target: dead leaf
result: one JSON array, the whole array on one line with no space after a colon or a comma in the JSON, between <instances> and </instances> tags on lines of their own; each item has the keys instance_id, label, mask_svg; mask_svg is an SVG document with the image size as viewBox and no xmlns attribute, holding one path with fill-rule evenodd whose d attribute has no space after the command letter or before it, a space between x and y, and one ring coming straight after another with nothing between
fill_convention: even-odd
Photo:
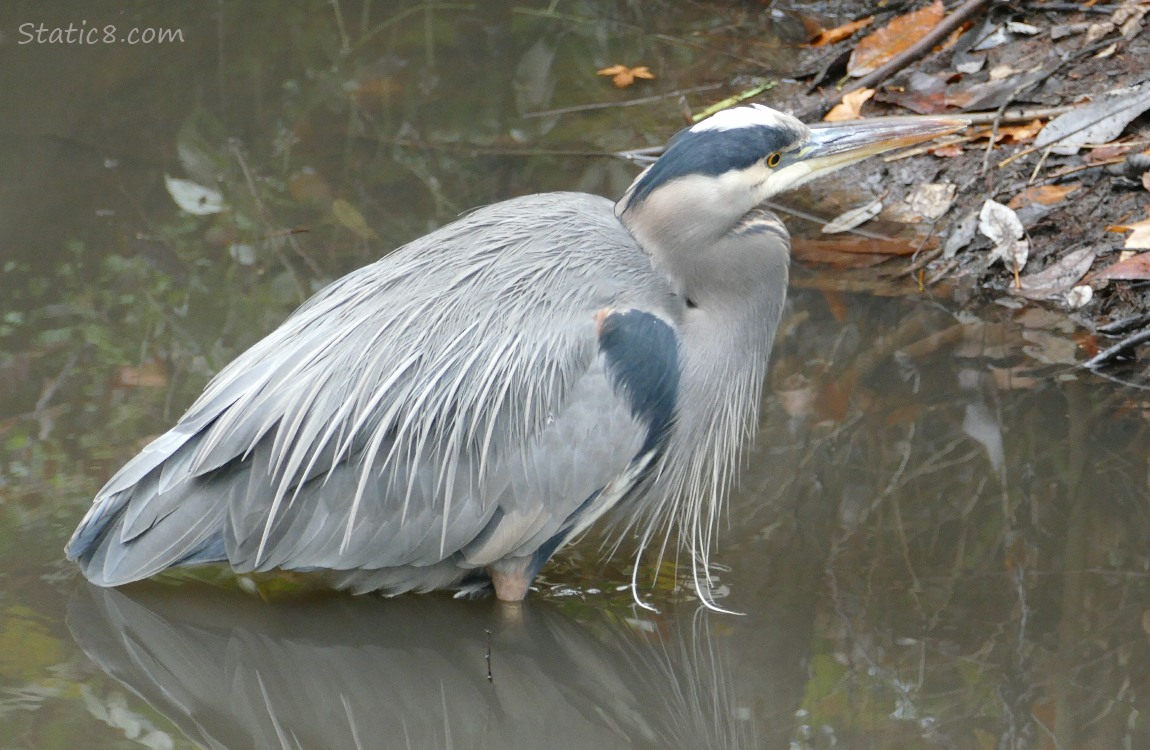
<instances>
[{"instance_id":1,"label":"dead leaf","mask_svg":"<svg viewBox=\"0 0 1150 750\"><path fill-rule=\"evenodd\" d=\"M1105 59L1114 55L1118 49L1118 43L1114 42L1093 56L1093 59Z\"/></svg>"},{"instance_id":2,"label":"dead leaf","mask_svg":"<svg viewBox=\"0 0 1150 750\"><path fill-rule=\"evenodd\" d=\"M938 157L949 158L957 157L963 155L964 149L961 143L954 143L937 147L930 150L930 153Z\"/></svg>"},{"instance_id":3,"label":"dead leaf","mask_svg":"<svg viewBox=\"0 0 1150 750\"><path fill-rule=\"evenodd\" d=\"M655 77L649 70L648 66L642 66L631 68L621 64L617 64L612 66L598 70L596 75L605 76L612 76L612 81L615 86L619 88L624 88L632 85L636 79L654 79Z\"/></svg>"},{"instance_id":4,"label":"dead leaf","mask_svg":"<svg viewBox=\"0 0 1150 750\"><path fill-rule=\"evenodd\" d=\"M1028 188L1022 192L1015 195L1006 205L1010 208L1016 210L1030 204L1052 205L1060 202L1072 193L1081 187L1081 183L1071 183L1063 185L1045 185Z\"/></svg>"},{"instance_id":5,"label":"dead leaf","mask_svg":"<svg viewBox=\"0 0 1150 750\"><path fill-rule=\"evenodd\" d=\"M1017 74L1020 71L1007 64L1001 64L991 68L988 72L989 80L1001 80Z\"/></svg>"},{"instance_id":6,"label":"dead leaf","mask_svg":"<svg viewBox=\"0 0 1150 750\"><path fill-rule=\"evenodd\" d=\"M957 252L971 243L975 237L978 221L978 214L971 212L956 221L944 245L944 258L953 258Z\"/></svg>"},{"instance_id":7,"label":"dead leaf","mask_svg":"<svg viewBox=\"0 0 1150 750\"><path fill-rule=\"evenodd\" d=\"M856 31L869 25L874 21L874 17L870 16L830 29L826 29L819 32L808 46L815 47L823 46L840 41L850 36Z\"/></svg>"},{"instance_id":8,"label":"dead leaf","mask_svg":"<svg viewBox=\"0 0 1150 750\"><path fill-rule=\"evenodd\" d=\"M1030 143L1042 131L1046 124L1037 119L1027 124L1000 126L998 131L1000 138L1003 137L1007 140L1014 143Z\"/></svg>"},{"instance_id":9,"label":"dead leaf","mask_svg":"<svg viewBox=\"0 0 1150 750\"><path fill-rule=\"evenodd\" d=\"M942 0L937 0L933 3L921 9L893 19L889 24L863 38L852 53L848 63L848 74L854 77L860 77L872 72L918 41L930 31L943 19L945 12Z\"/></svg>"},{"instance_id":10,"label":"dead leaf","mask_svg":"<svg viewBox=\"0 0 1150 750\"><path fill-rule=\"evenodd\" d=\"M1041 30L1035 26L1021 22L1013 21L1008 21L1005 25L1006 30L1011 33L1031 36L1039 34Z\"/></svg>"},{"instance_id":11,"label":"dead leaf","mask_svg":"<svg viewBox=\"0 0 1150 750\"><path fill-rule=\"evenodd\" d=\"M944 111L953 104L949 100L949 90L944 74L932 75L913 70L900 85L887 84L877 96L875 100L896 104L920 114L936 114Z\"/></svg>"},{"instance_id":12,"label":"dead leaf","mask_svg":"<svg viewBox=\"0 0 1150 750\"><path fill-rule=\"evenodd\" d=\"M1122 162L1130 152L1136 148L1137 144L1131 143L1114 142L1112 143L1088 149L1082 156L1084 164L1092 166Z\"/></svg>"},{"instance_id":13,"label":"dead leaf","mask_svg":"<svg viewBox=\"0 0 1150 750\"><path fill-rule=\"evenodd\" d=\"M168 386L168 379L165 366L161 361L154 359L137 366L122 365L116 369L112 387L146 387L159 388Z\"/></svg>"},{"instance_id":14,"label":"dead leaf","mask_svg":"<svg viewBox=\"0 0 1150 750\"><path fill-rule=\"evenodd\" d=\"M1029 247L1022 224L1013 210L998 202L988 199L983 205L979 215L979 231L990 239L995 245L991 250L991 263L999 259L1008 268L1012 268L1015 275L1015 288L1020 287L1019 272L1025 265L1028 258Z\"/></svg>"},{"instance_id":15,"label":"dead leaf","mask_svg":"<svg viewBox=\"0 0 1150 750\"><path fill-rule=\"evenodd\" d=\"M164 175L165 185L171 197L181 210L192 215L199 216L215 214L226 210L227 206L220 191L189 180Z\"/></svg>"},{"instance_id":16,"label":"dead leaf","mask_svg":"<svg viewBox=\"0 0 1150 750\"><path fill-rule=\"evenodd\" d=\"M1020 287L1014 292L1029 299L1041 299L1062 298L1071 291L1077 283L1089 270L1095 259L1094 251L1088 247L1068 253L1059 260L1041 271L1020 278Z\"/></svg>"},{"instance_id":17,"label":"dead leaf","mask_svg":"<svg viewBox=\"0 0 1150 750\"><path fill-rule=\"evenodd\" d=\"M927 220L933 221L943 216L950 209L955 197L957 186L952 183L925 183L917 186L907 198L907 202L911 210Z\"/></svg>"},{"instance_id":18,"label":"dead leaf","mask_svg":"<svg viewBox=\"0 0 1150 750\"><path fill-rule=\"evenodd\" d=\"M1005 27L1000 25L994 28L991 32L984 35L972 49L974 51L984 51L996 48L1012 41L1012 37Z\"/></svg>"},{"instance_id":19,"label":"dead leaf","mask_svg":"<svg viewBox=\"0 0 1150 750\"><path fill-rule=\"evenodd\" d=\"M880 197L865 205L846 211L833 219L821 228L821 232L825 234L832 234L844 232L854 228L877 216L884 206Z\"/></svg>"},{"instance_id":20,"label":"dead leaf","mask_svg":"<svg viewBox=\"0 0 1150 750\"><path fill-rule=\"evenodd\" d=\"M1053 153L1064 155L1075 155L1083 145L1108 143L1118 137L1129 123L1150 108L1150 85L1144 85L1139 88L1104 97L1093 103L1066 113L1056 118L1047 125L1038 136L1035 142L1036 147L1050 146Z\"/></svg>"},{"instance_id":21,"label":"dead leaf","mask_svg":"<svg viewBox=\"0 0 1150 750\"><path fill-rule=\"evenodd\" d=\"M1124 248L1131 249L1150 249L1150 220L1145 220L1126 227L1135 231L1125 239Z\"/></svg>"},{"instance_id":22,"label":"dead leaf","mask_svg":"<svg viewBox=\"0 0 1150 750\"><path fill-rule=\"evenodd\" d=\"M1081 285L1073 288L1066 294L1065 299L1067 305L1072 309L1076 309L1081 307L1088 303L1092 299L1093 293L1093 288L1088 285Z\"/></svg>"},{"instance_id":23,"label":"dead leaf","mask_svg":"<svg viewBox=\"0 0 1150 750\"><path fill-rule=\"evenodd\" d=\"M864 268L884 262L894 256L908 256L921 249L931 249L938 244L935 237L920 238L915 237L884 240L843 234L832 238L812 239L797 237L792 240L792 257L801 262L826 264L842 268Z\"/></svg>"},{"instance_id":24,"label":"dead leaf","mask_svg":"<svg viewBox=\"0 0 1150 750\"><path fill-rule=\"evenodd\" d=\"M378 239L378 237L368 225L362 214L350 203L343 199L336 199L331 206L332 212L338 222L358 237L365 240Z\"/></svg>"},{"instance_id":25,"label":"dead leaf","mask_svg":"<svg viewBox=\"0 0 1150 750\"><path fill-rule=\"evenodd\" d=\"M824 121L833 122L861 119L861 106L875 94L875 89L861 88L843 95L841 102L833 107L824 118Z\"/></svg>"},{"instance_id":26,"label":"dead leaf","mask_svg":"<svg viewBox=\"0 0 1150 750\"><path fill-rule=\"evenodd\" d=\"M1143 280L1150 279L1150 253L1141 253L1125 260L1111 265L1095 274L1092 278L1119 280Z\"/></svg>"},{"instance_id":27,"label":"dead leaf","mask_svg":"<svg viewBox=\"0 0 1150 750\"><path fill-rule=\"evenodd\" d=\"M1106 36L1117 28L1115 24L1110 21L1104 21L1097 23L1093 23L1088 26L1085 41L1085 45L1091 45Z\"/></svg>"}]
</instances>

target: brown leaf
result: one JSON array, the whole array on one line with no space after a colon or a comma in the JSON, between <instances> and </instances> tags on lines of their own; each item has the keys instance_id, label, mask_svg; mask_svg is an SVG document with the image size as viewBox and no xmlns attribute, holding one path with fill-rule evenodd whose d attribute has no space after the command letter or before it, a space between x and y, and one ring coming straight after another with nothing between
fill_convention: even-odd
<instances>
[{"instance_id":1,"label":"brown leaf","mask_svg":"<svg viewBox=\"0 0 1150 750\"><path fill-rule=\"evenodd\" d=\"M998 130L999 137L1013 143L1028 143L1032 141L1044 127L1044 123L1040 120L1036 119L1027 124L1000 126Z\"/></svg>"},{"instance_id":2,"label":"brown leaf","mask_svg":"<svg viewBox=\"0 0 1150 750\"><path fill-rule=\"evenodd\" d=\"M931 149L930 153L936 156L948 158L963 156L964 149L961 143L954 143Z\"/></svg>"},{"instance_id":3,"label":"brown leaf","mask_svg":"<svg viewBox=\"0 0 1150 750\"><path fill-rule=\"evenodd\" d=\"M1143 280L1150 279L1150 253L1140 253L1126 260L1111 265L1095 274L1093 278L1098 278L1116 280Z\"/></svg>"},{"instance_id":4,"label":"brown leaf","mask_svg":"<svg viewBox=\"0 0 1150 750\"><path fill-rule=\"evenodd\" d=\"M940 75L930 75L913 70L907 79L899 84L889 84L876 96L876 100L896 104L919 114L934 114L945 111L949 107L963 105L951 101L951 92L945 79Z\"/></svg>"},{"instance_id":5,"label":"brown leaf","mask_svg":"<svg viewBox=\"0 0 1150 750\"><path fill-rule=\"evenodd\" d=\"M597 75L604 76L612 76L612 82L616 87L621 88L630 86L634 83L636 79L654 79L655 77L649 70L648 66L642 66L631 68L621 64L617 64L597 71Z\"/></svg>"},{"instance_id":6,"label":"brown leaf","mask_svg":"<svg viewBox=\"0 0 1150 750\"><path fill-rule=\"evenodd\" d=\"M1008 207L1016 210L1024 206L1036 203L1043 205L1051 205L1063 201L1068 195L1081 188L1081 183L1071 183L1063 185L1047 185L1031 187L1016 195L1007 203Z\"/></svg>"},{"instance_id":7,"label":"brown leaf","mask_svg":"<svg viewBox=\"0 0 1150 750\"><path fill-rule=\"evenodd\" d=\"M1117 163L1123 161L1128 153L1135 149L1136 143L1119 143L1115 142L1087 150L1083 157L1083 163L1090 165Z\"/></svg>"},{"instance_id":8,"label":"brown leaf","mask_svg":"<svg viewBox=\"0 0 1150 750\"><path fill-rule=\"evenodd\" d=\"M992 127L979 128L971 136L972 140L989 139L994 132L996 143L1028 143L1033 141L1038 133L1042 130L1043 124L1040 120L1035 120L1028 124L1011 126L1007 125L1000 126L995 134Z\"/></svg>"},{"instance_id":9,"label":"brown leaf","mask_svg":"<svg viewBox=\"0 0 1150 750\"><path fill-rule=\"evenodd\" d=\"M830 29L825 29L819 32L809 44L812 47L818 47L834 43L842 40L850 36L856 31L869 25L874 21L874 17L870 16Z\"/></svg>"},{"instance_id":10,"label":"brown leaf","mask_svg":"<svg viewBox=\"0 0 1150 750\"><path fill-rule=\"evenodd\" d=\"M795 259L802 262L826 264L841 268L864 268L884 262L894 256L908 256L920 249L931 249L937 245L937 238L930 237L925 240L916 237L891 239L887 240L845 235L831 238L812 239L799 237L794 238L792 242L792 254Z\"/></svg>"},{"instance_id":11,"label":"brown leaf","mask_svg":"<svg viewBox=\"0 0 1150 750\"><path fill-rule=\"evenodd\" d=\"M112 386L113 388L132 387L144 387L159 388L168 386L168 380L165 366L161 361L153 359L138 366L121 366L115 370Z\"/></svg>"},{"instance_id":12,"label":"brown leaf","mask_svg":"<svg viewBox=\"0 0 1150 750\"><path fill-rule=\"evenodd\" d=\"M937 0L933 3L921 9L893 19L889 24L862 39L851 54L848 64L848 74L854 77L860 77L872 72L921 39L943 19L945 11L941 0Z\"/></svg>"},{"instance_id":13,"label":"brown leaf","mask_svg":"<svg viewBox=\"0 0 1150 750\"><path fill-rule=\"evenodd\" d=\"M824 118L824 121L833 122L861 119L861 106L875 94L875 89L861 88L843 95L841 102L833 107Z\"/></svg>"}]
</instances>

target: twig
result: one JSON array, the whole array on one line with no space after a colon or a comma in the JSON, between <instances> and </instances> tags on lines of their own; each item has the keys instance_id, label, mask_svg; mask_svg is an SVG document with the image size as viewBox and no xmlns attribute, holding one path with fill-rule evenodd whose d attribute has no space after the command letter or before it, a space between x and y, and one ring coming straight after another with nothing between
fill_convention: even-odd
<instances>
[{"instance_id":1,"label":"twig","mask_svg":"<svg viewBox=\"0 0 1150 750\"><path fill-rule=\"evenodd\" d=\"M637 106L656 102L690 93L698 93L722 88L726 85L722 83L713 83L635 99L613 102L598 102L559 108L523 113L522 118L534 118L611 108Z\"/></svg>"},{"instance_id":2,"label":"twig","mask_svg":"<svg viewBox=\"0 0 1150 750\"><path fill-rule=\"evenodd\" d=\"M1022 92L1034 85L1038 81L1024 80L1020 85L1016 86L995 113L993 121L989 140L982 160L981 174L987 175L988 185L988 193L993 193L992 179L988 174L990 166L990 159L997 139L999 128L1003 121L1003 116L1010 102L1017 98Z\"/></svg>"},{"instance_id":3,"label":"twig","mask_svg":"<svg viewBox=\"0 0 1150 750\"><path fill-rule=\"evenodd\" d=\"M700 112L693 115L690 118L692 122L698 122L722 110L726 109L775 87L778 82L773 80L751 88L715 103Z\"/></svg>"},{"instance_id":4,"label":"twig","mask_svg":"<svg viewBox=\"0 0 1150 750\"><path fill-rule=\"evenodd\" d=\"M238 144L233 141L230 145L232 153L244 176L252 199L258 214L269 234L274 233L278 228L272 220L270 212L261 197L257 188L254 177ZM277 243L270 243L273 249L295 284L301 300L307 299L308 293L304 283ZM317 278L322 276L318 267L303 251L295 241L293 235L287 235L288 242Z\"/></svg>"},{"instance_id":5,"label":"twig","mask_svg":"<svg viewBox=\"0 0 1150 750\"><path fill-rule=\"evenodd\" d=\"M826 224L828 219L795 208L782 205L770 200L766 200L759 204L773 210L818 224L821 226ZM847 230L847 233L871 239L890 241L896 239L891 236L858 227Z\"/></svg>"},{"instance_id":6,"label":"twig","mask_svg":"<svg viewBox=\"0 0 1150 750\"><path fill-rule=\"evenodd\" d=\"M485 629L486 643L485 656L487 676L487 680L489 683L493 682L492 660L491 637L491 632L489 629Z\"/></svg>"},{"instance_id":7,"label":"twig","mask_svg":"<svg viewBox=\"0 0 1150 750\"><path fill-rule=\"evenodd\" d=\"M1150 327L1127 337L1116 344L1099 353L1083 364L1086 369L1094 369L1108 363L1137 346L1150 340Z\"/></svg>"},{"instance_id":8,"label":"twig","mask_svg":"<svg viewBox=\"0 0 1150 750\"><path fill-rule=\"evenodd\" d=\"M1098 327L1097 332L1105 334L1119 334L1136 328L1140 328L1150 323L1150 312L1137 315L1113 321Z\"/></svg>"},{"instance_id":9,"label":"twig","mask_svg":"<svg viewBox=\"0 0 1150 750\"><path fill-rule=\"evenodd\" d=\"M921 57L991 1L989 0L968 0L945 18L926 35L917 42L874 71L856 81L823 104L824 111L841 101L843 96L861 88L873 88Z\"/></svg>"},{"instance_id":10,"label":"twig","mask_svg":"<svg viewBox=\"0 0 1150 750\"><path fill-rule=\"evenodd\" d=\"M1005 124L1027 122L1037 119L1048 119L1076 109L1078 105L1061 105L1063 106L1022 108L1009 110L1003 113L999 121ZM957 115L965 119L969 120L971 125L977 125L994 123L998 112L965 112Z\"/></svg>"}]
</instances>

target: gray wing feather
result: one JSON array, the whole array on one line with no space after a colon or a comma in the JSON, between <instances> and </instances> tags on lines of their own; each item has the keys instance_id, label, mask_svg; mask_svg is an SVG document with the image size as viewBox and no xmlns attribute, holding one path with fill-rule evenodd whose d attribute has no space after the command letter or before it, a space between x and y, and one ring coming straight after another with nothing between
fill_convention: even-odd
<instances>
[{"instance_id":1,"label":"gray wing feather","mask_svg":"<svg viewBox=\"0 0 1150 750\"><path fill-rule=\"evenodd\" d=\"M344 570L434 565L436 581L446 560L465 568L530 550L557 533L587 498L625 469L643 441L644 427L608 383L596 344L594 312L616 304L662 310L671 296L604 199L574 193L530 196L484 208L333 283L220 373L177 425L125 466L100 493L67 550L96 582L113 584L146 576L217 545L238 570L316 567ZM418 575L396 575L418 588Z\"/></svg>"}]
</instances>

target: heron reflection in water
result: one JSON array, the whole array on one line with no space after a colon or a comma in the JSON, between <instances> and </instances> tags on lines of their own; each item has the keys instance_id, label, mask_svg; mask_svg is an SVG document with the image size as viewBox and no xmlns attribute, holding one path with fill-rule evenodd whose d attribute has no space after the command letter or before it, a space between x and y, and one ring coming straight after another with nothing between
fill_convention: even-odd
<instances>
[{"instance_id":1,"label":"heron reflection in water","mask_svg":"<svg viewBox=\"0 0 1150 750\"><path fill-rule=\"evenodd\" d=\"M763 105L728 109L680 132L617 202L581 193L534 194L484 207L331 284L219 373L174 427L147 446L102 488L66 548L92 582L110 587L150 576L173 566L226 562L239 572L285 569L329 571L338 587L387 593L492 587L500 600L521 600L547 558L609 511L643 546L664 545L675 528L690 552L695 589L707 603L709 551L742 448L755 429L761 388L787 288L789 235L779 218L759 205L766 199L873 154L957 130L966 123L944 118L898 118L811 127Z\"/></svg>"}]
</instances>

